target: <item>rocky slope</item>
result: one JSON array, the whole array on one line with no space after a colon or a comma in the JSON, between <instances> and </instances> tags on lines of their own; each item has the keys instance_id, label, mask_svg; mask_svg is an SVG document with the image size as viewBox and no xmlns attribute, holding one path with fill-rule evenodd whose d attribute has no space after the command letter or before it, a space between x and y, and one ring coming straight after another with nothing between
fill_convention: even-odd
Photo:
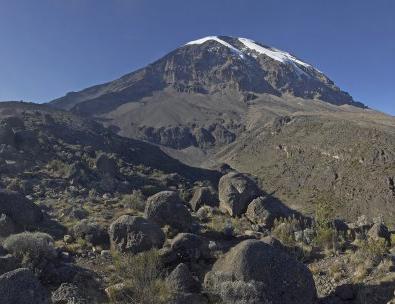
<instances>
[{"instance_id":1,"label":"rocky slope","mask_svg":"<svg viewBox=\"0 0 395 304\"><path fill-rule=\"evenodd\" d=\"M288 205L305 212L311 212L314 203L322 196L331 196L338 206L339 216L353 220L360 214L375 216L382 213L392 225L395 217L395 200L393 182L395 175L394 143L395 119L367 108L337 87L327 76L312 66L290 54L247 39L218 36L211 36L190 42L144 68L114 81L69 94L52 102L53 106L92 117L123 136L140 139L157 144L168 154L190 165L209 168L225 162L237 169L257 175L264 186Z\"/></svg>"}]
</instances>

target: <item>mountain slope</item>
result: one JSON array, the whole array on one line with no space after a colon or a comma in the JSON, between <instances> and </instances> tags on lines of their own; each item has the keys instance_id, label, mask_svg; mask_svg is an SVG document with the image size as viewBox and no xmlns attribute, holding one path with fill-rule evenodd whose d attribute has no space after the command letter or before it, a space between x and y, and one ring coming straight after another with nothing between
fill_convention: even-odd
<instances>
[{"instance_id":1,"label":"mountain slope","mask_svg":"<svg viewBox=\"0 0 395 304\"><path fill-rule=\"evenodd\" d=\"M366 214L372 217L382 213L388 221L393 221L395 213L395 192L393 184L395 179L395 118L368 109L362 104L354 101L350 95L339 88L324 74L312 66L290 54L247 39L221 36L209 36L186 44L146 67L114 81L69 94L52 102L52 106L92 117L122 136L141 139L158 145L168 154L190 165L210 168L224 161L237 169L257 175L262 183L263 188L294 208L306 212L312 212L314 203L323 196L331 196L339 216L353 219L360 214Z\"/></svg>"}]
</instances>

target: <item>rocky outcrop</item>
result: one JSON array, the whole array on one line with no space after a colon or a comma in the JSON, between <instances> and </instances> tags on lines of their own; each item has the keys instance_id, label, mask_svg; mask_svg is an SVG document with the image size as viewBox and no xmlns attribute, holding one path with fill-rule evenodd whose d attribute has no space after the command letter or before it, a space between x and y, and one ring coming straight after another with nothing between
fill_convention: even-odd
<instances>
[{"instance_id":1,"label":"rocky outcrop","mask_svg":"<svg viewBox=\"0 0 395 304\"><path fill-rule=\"evenodd\" d=\"M37 226L43 219L43 215L39 207L30 201L22 195L18 193L13 191L5 190L0 189L0 214L2 213L6 215L12 219L19 227L24 228L28 228Z\"/></svg>"},{"instance_id":2,"label":"rocky outcrop","mask_svg":"<svg viewBox=\"0 0 395 304\"><path fill-rule=\"evenodd\" d=\"M261 196L253 200L248 206L246 213L247 218L252 222L268 229L272 227L275 219L286 218L291 217L294 213L287 207L277 200L271 197L265 197Z\"/></svg>"},{"instance_id":3,"label":"rocky outcrop","mask_svg":"<svg viewBox=\"0 0 395 304\"><path fill-rule=\"evenodd\" d=\"M213 207L218 206L218 196L211 188L207 187L200 187L196 189L195 190L192 198L189 202L190 207L191 206L192 210L196 211L201 207L204 205L212 206Z\"/></svg>"},{"instance_id":4,"label":"rocky outcrop","mask_svg":"<svg viewBox=\"0 0 395 304\"><path fill-rule=\"evenodd\" d=\"M242 214L246 211L248 204L254 199L261 194L261 191L255 182L248 176L241 173L235 172L231 172L221 177L218 188L219 193L220 207L224 210L228 212L232 216L238 216Z\"/></svg>"},{"instance_id":5,"label":"rocky outcrop","mask_svg":"<svg viewBox=\"0 0 395 304\"><path fill-rule=\"evenodd\" d=\"M189 233L180 233L172 240L171 245L171 250L176 253L178 260L186 262L196 261L200 259L206 259L210 258L210 254L208 244L208 240L202 237L195 234Z\"/></svg>"},{"instance_id":6,"label":"rocky outcrop","mask_svg":"<svg viewBox=\"0 0 395 304\"><path fill-rule=\"evenodd\" d=\"M168 225L173 228L182 231L187 231L190 227L192 222L192 218L188 210L185 206L177 193L173 191L162 191L148 198L146 204L145 213L145 217L149 220L157 224L162 227Z\"/></svg>"},{"instance_id":7,"label":"rocky outcrop","mask_svg":"<svg viewBox=\"0 0 395 304\"><path fill-rule=\"evenodd\" d=\"M105 154L101 154L96 160L96 167L99 172L104 175L109 175L107 176L115 177L119 175L119 170L117 165L114 159L109 157Z\"/></svg>"},{"instance_id":8,"label":"rocky outcrop","mask_svg":"<svg viewBox=\"0 0 395 304\"><path fill-rule=\"evenodd\" d=\"M82 220L73 227L73 234L76 239L80 238L85 240L89 242L93 245L105 245L109 243L109 237L106 229L97 223L93 222L88 219Z\"/></svg>"},{"instance_id":9,"label":"rocky outcrop","mask_svg":"<svg viewBox=\"0 0 395 304\"><path fill-rule=\"evenodd\" d=\"M149 221L141 217L130 216L128 215L123 215L111 224L109 230L110 240L113 247L121 252L130 252L134 254L154 248L161 248L165 240L165 235L157 224L149 222Z\"/></svg>"},{"instance_id":10,"label":"rocky outcrop","mask_svg":"<svg viewBox=\"0 0 395 304\"><path fill-rule=\"evenodd\" d=\"M315 303L316 297L316 290L312 275L306 266L279 250L269 245L257 240L247 240L240 243L233 248L215 263L211 271L206 274L205 281L205 286L215 294L219 294L223 301L227 303L257 303L290 304L298 303L311 304Z\"/></svg>"},{"instance_id":11,"label":"rocky outcrop","mask_svg":"<svg viewBox=\"0 0 395 304\"><path fill-rule=\"evenodd\" d=\"M33 272L28 269L24 268L20 268L6 273L0 276L0 286L1 304L49 304L50 302L49 293L41 284L38 279L34 276Z\"/></svg>"},{"instance_id":12,"label":"rocky outcrop","mask_svg":"<svg viewBox=\"0 0 395 304\"><path fill-rule=\"evenodd\" d=\"M197 279L194 278L192 274L185 263L180 263L169 275L166 280L172 290L180 293L192 293L200 291L200 285Z\"/></svg>"}]
</instances>

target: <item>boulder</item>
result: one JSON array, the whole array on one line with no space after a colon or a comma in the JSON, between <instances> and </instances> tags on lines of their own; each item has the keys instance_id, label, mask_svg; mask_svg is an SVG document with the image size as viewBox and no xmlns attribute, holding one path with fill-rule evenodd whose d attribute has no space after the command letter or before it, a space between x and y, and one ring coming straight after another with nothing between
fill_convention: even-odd
<instances>
[{"instance_id":1,"label":"boulder","mask_svg":"<svg viewBox=\"0 0 395 304\"><path fill-rule=\"evenodd\" d=\"M109 237L107 232L105 228L101 226L97 223L89 221L88 219L84 219L77 223L72 229L74 238L79 238L84 239L89 242L93 245L107 245L109 242Z\"/></svg>"},{"instance_id":2,"label":"boulder","mask_svg":"<svg viewBox=\"0 0 395 304\"><path fill-rule=\"evenodd\" d=\"M202 237L195 234L189 233L180 233L171 241L171 249L177 254L178 260L188 262L197 260L201 258L206 259L210 258L210 254L208 246L208 240Z\"/></svg>"},{"instance_id":3,"label":"boulder","mask_svg":"<svg viewBox=\"0 0 395 304\"><path fill-rule=\"evenodd\" d=\"M187 304L185 303L192 304L207 304L209 303L207 299L207 298L200 294L192 293L179 293L174 296L174 299L170 300L169 303L170 304Z\"/></svg>"},{"instance_id":4,"label":"boulder","mask_svg":"<svg viewBox=\"0 0 395 304\"><path fill-rule=\"evenodd\" d=\"M165 240L165 235L157 224L149 222L149 221L141 217L127 215L123 215L111 224L109 231L110 239L112 246L121 252L131 252L135 254L144 251L146 251L152 248L161 248Z\"/></svg>"},{"instance_id":5,"label":"boulder","mask_svg":"<svg viewBox=\"0 0 395 304\"><path fill-rule=\"evenodd\" d=\"M22 195L17 192L6 190L0 189L0 213L6 214L8 216L18 225L22 228L29 228L36 227L38 223L42 222L43 215L39 207L29 200Z\"/></svg>"},{"instance_id":6,"label":"boulder","mask_svg":"<svg viewBox=\"0 0 395 304\"><path fill-rule=\"evenodd\" d=\"M4 144L8 145L15 146L15 135L11 127L4 125L5 126L0 126L0 144Z\"/></svg>"},{"instance_id":7,"label":"boulder","mask_svg":"<svg viewBox=\"0 0 395 304\"><path fill-rule=\"evenodd\" d=\"M390 244L391 240L391 234L388 229L384 224L380 223L376 223L370 228L367 234L368 237L375 240L382 239L383 239Z\"/></svg>"},{"instance_id":8,"label":"boulder","mask_svg":"<svg viewBox=\"0 0 395 304\"><path fill-rule=\"evenodd\" d=\"M20 267L19 264L18 259L13 256L14 255L8 254L6 255L0 256L0 275L4 274L5 273L16 269Z\"/></svg>"},{"instance_id":9,"label":"boulder","mask_svg":"<svg viewBox=\"0 0 395 304\"><path fill-rule=\"evenodd\" d=\"M177 193L173 191L162 191L148 198L146 204L145 213L145 217L151 221L156 223L161 227L168 225L177 230L182 231L186 231L190 228L192 221L192 217L190 213L181 200Z\"/></svg>"},{"instance_id":10,"label":"boulder","mask_svg":"<svg viewBox=\"0 0 395 304\"><path fill-rule=\"evenodd\" d=\"M16 232L17 229L14 222L10 217L5 214L0 214L0 237L7 237L12 234Z\"/></svg>"},{"instance_id":11,"label":"boulder","mask_svg":"<svg viewBox=\"0 0 395 304\"><path fill-rule=\"evenodd\" d=\"M89 303L80 290L76 285L68 283L62 283L57 290L54 291L52 295L52 303L55 304L87 304Z\"/></svg>"},{"instance_id":12,"label":"boulder","mask_svg":"<svg viewBox=\"0 0 395 304\"><path fill-rule=\"evenodd\" d=\"M166 279L167 282L172 291L184 293L189 293L199 292L200 288L200 285L198 280L194 278L192 274L184 263L180 263L169 275Z\"/></svg>"},{"instance_id":13,"label":"boulder","mask_svg":"<svg viewBox=\"0 0 395 304\"><path fill-rule=\"evenodd\" d=\"M271 229L274 223L275 219L291 217L294 213L287 207L281 203L277 200L271 197L265 197L261 196L251 201L251 202L248 206L246 213L246 217L252 222L259 225L265 227L263 228Z\"/></svg>"},{"instance_id":14,"label":"boulder","mask_svg":"<svg viewBox=\"0 0 395 304\"><path fill-rule=\"evenodd\" d=\"M259 188L253 179L246 175L236 172L231 172L221 177L218 188L219 194L220 205L221 209L226 211L232 216L238 216L242 214L246 211L247 207L250 202L261 194L261 192Z\"/></svg>"},{"instance_id":15,"label":"boulder","mask_svg":"<svg viewBox=\"0 0 395 304\"><path fill-rule=\"evenodd\" d=\"M205 285L208 290L215 294L219 295L225 303L257 303L290 304L298 303L309 304L315 303L316 297L316 290L314 281L312 275L306 266L280 250L258 240L245 240L234 247L214 264L212 270L205 275Z\"/></svg>"},{"instance_id":16,"label":"boulder","mask_svg":"<svg viewBox=\"0 0 395 304\"><path fill-rule=\"evenodd\" d=\"M218 206L218 199L216 194L208 187L201 187L194 190L193 196L189 203L190 207L191 206L192 210L197 211L201 206L206 205L214 207Z\"/></svg>"},{"instance_id":17,"label":"boulder","mask_svg":"<svg viewBox=\"0 0 395 304\"><path fill-rule=\"evenodd\" d=\"M109 175L107 176L115 177L119 175L119 171L118 166L115 160L114 159L109 157L105 154L101 154L96 160L96 167L99 172L104 175Z\"/></svg>"},{"instance_id":18,"label":"boulder","mask_svg":"<svg viewBox=\"0 0 395 304\"><path fill-rule=\"evenodd\" d=\"M0 276L0 286L1 304L49 304L50 300L48 291L43 287L39 281L34 275L32 271L26 268L21 268L8 272Z\"/></svg>"}]
</instances>

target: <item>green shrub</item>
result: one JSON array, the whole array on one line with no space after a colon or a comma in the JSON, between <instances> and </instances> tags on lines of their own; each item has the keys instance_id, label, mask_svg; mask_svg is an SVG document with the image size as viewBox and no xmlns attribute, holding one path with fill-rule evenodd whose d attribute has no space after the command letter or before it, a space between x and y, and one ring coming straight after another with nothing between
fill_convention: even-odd
<instances>
[{"instance_id":1,"label":"green shrub","mask_svg":"<svg viewBox=\"0 0 395 304\"><path fill-rule=\"evenodd\" d=\"M55 159L56 160L51 160L47 165L47 169L55 175L55 176L60 177L66 177L70 176L71 170L71 166L68 164L63 162L63 161Z\"/></svg>"},{"instance_id":2,"label":"green shrub","mask_svg":"<svg viewBox=\"0 0 395 304\"><path fill-rule=\"evenodd\" d=\"M295 236L294 232L300 230L300 225L299 221L295 218L282 218L278 219L275 219L272 230L272 235L279 240L286 246L294 246L296 245Z\"/></svg>"},{"instance_id":3,"label":"green shrub","mask_svg":"<svg viewBox=\"0 0 395 304\"><path fill-rule=\"evenodd\" d=\"M114 264L116 271L115 280L123 283L122 288L113 289L110 293L110 297L111 303L124 304L134 303L145 304L161 304L167 303L171 298L172 294L164 278L164 272L161 264L159 255L157 250L150 250L136 255L128 254L114 254Z\"/></svg>"},{"instance_id":4,"label":"green shrub","mask_svg":"<svg viewBox=\"0 0 395 304\"><path fill-rule=\"evenodd\" d=\"M141 190L134 190L131 194L123 195L121 201L124 206L128 207L137 211L143 212L145 208L145 197L142 193Z\"/></svg>"},{"instance_id":5,"label":"green shrub","mask_svg":"<svg viewBox=\"0 0 395 304\"><path fill-rule=\"evenodd\" d=\"M11 253L16 257L21 260L22 266L30 268L34 270L38 270L50 260L56 256L56 252L54 246L54 242L53 238L49 235L45 233L37 232L23 232L23 233L11 235L4 241L3 245L5 249Z\"/></svg>"},{"instance_id":6,"label":"green shrub","mask_svg":"<svg viewBox=\"0 0 395 304\"><path fill-rule=\"evenodd\" d=\"M325 198L321 198L316 205L315 216L315 222L314 226L315 230L315 245L323 249L329 249L336 250L338 246L338 236L335 229L333 228L334 212L334 208L332 202Z\"/></svg>"}]
</instances>

